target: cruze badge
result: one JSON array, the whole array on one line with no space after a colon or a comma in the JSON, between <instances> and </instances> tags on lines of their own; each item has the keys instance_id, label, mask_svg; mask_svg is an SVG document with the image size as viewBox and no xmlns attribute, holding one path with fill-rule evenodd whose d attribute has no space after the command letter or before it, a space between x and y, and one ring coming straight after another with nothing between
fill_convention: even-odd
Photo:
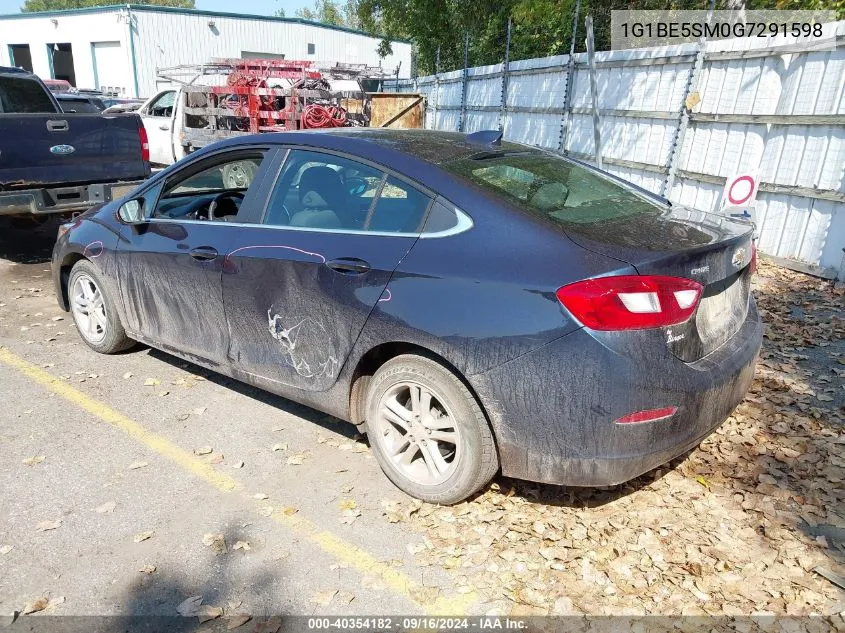
<instances>
[{"instance_id":1,"label":"cruze badge","mask_svg":"<svg viewBox=\"0 0 845 633\"><path fill-rule=\"evenodd\" d=\"M739 248L733 254L731 262L733 266L738 268L744 263L745 257L745 252L746 252L744 248Z\"/></svg>"}]
</instances>

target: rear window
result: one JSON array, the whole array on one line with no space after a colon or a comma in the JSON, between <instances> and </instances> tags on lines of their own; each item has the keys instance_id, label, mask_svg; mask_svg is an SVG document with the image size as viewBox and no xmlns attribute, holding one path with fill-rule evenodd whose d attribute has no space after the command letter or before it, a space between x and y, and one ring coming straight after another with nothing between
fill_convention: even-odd
<instances>
[{"instance_id":1,"label":"rear window","mask_svg":"<svg viewBox=\"0 0 845 633\"><path fill-rule=\"evenodd\" d=\"M4 75L0 75L0 113L56 113L56 108L45 90L38 81L29 78Z\"/></svg>"},{"instance_id":2,"label":"rear window","mask_svg":"<svg viewBox=\"0 0 845 633\"><path fill-rule=\"evenodd\" d=\"M64 113L98 113L102 111L93 103L86 100L77 100L59 99L59 103Z\"/></svg>"},{"instance_id":3,"label":"rear window","mask_svg":"<svg viewBox=\"0 0 845 633\"><path fill-rule=\"evenodd\" d=\"M641 214L656 214L661 211L657 203L585 168L553 155L537 152L501 153L497 152L458 160L443 165L446 169L531 214L565 224L591 224Z\"/></svg>"}]
</instances>

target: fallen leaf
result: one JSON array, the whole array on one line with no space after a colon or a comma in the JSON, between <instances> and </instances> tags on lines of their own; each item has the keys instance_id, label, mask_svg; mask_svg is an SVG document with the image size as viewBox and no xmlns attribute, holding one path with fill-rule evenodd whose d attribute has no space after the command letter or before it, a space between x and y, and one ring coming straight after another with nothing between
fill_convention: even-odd
<instances>
[{"instance_id":1,"label":"fallen leaf","mask_svg":"<svg viewBox=\"0 0 845 633\"><path fill-rule=\"evenodd\" d=\"M127 372L123 374L122 378L126 380L127 379L131 378L133 375L133 373L131 372Z\"/></svg>"},{"instance_id":2,"label":"fallen leaf","mask_svg":"<svg viewBox=\"0 0 845 633\"><path fill-rule=\"evenodd\" d=\"M238 550L243 549L244 551L248 551L252 549L247 541L238 540L233 546L232 549L234 550Z\"/></svg>"},{"instance_id":3,"label":"fallen leaf","mask_svg":"<svg viewBox=\"0 0 845 633\"><path fill-rule=\"evenodd\" d=\"M157 568L153 565L144 565L143 567L139 568L139 572L147 575L151 574L155 572Z\"/></svg>"},{"instance_id":4,"label":"fallen leaf","mask_svg":"<svg viewBox=\"0 0 845 633\"><path fill-rule=\"evenodd\" d=\"M151 531L147 531L140 533L136 534L133 538L133 542L138 543L142 542L149 539L153 537L155 533L152 529Z\"/></svg>"},{"instance_id":5,"label":"fallen leaf","mask_svg":"<svg viewBox=\"0 0 845 633\"><path fill-rule=\"evenodd\" d=\"M232 630L241 626L247 622L251 619L251 615L241 614L233 614L226 617L227 623L226 630Z\"/></svg>"},{"instance_id":6,"label":"fallen leaf","mask_svg":"<svg viewBox=\"0 0 845 633\"><path fill-rule=\"evenodd\" d=\"M160 380L156 378L146 378L143 384L145 386L156 386L160 384Z\"/></svg>"},{"instance_id":7,"label":"fallen leaf","mask_svg":"<svg viewBox=\"0 0 845 633\"><path fill-rule=\"evenodd\" d=\"M1 555L5 555L12 551L12 549L15 547L11 545L2 545L4 546L0 546L0 553Z\"/></svg>"},{"instance_id":8,"label":"fallen leaf","mask_svg":"<svg viewBox=\"0 0 845 633\"><path fill-rule=\"evenodd\" d=\"M37 532L42 532L56 529L60 527L62 523L62 518L53 521L47 520L43 521L37 524L36 529Z\"/></svg>"},{"instance_id":9,"label":"fallen leaf","mask_svg":"<svg viewBox=\"0 0 845 633\"><path fill-rule=\"evenodd\" d=\"M264 493L255 493L253 496L254 499L261 500L265 500L269 499L269 495L268 495Z\"/></svg>"},{"instance_id":10,"label":"fallen leaf","mask_svg":"<svg viewBox=\"0 0 845 633\"><path fill-rule=\"evenodd\" d=\"M22 463L29 466L33 466L39 464L45 460L45 456L39 455L40 456L35 456L27 458L22 460Z\"/></svg>"},{"instance_id":11,"label":"fallen leaf","mask_svg":"<svg viewBox=\"0 0 845 633\"><path fill-rule=\"evenodd\" d=\"M332 590L329 590L318 592L312 597L311 602L312 602L321 606L328 606L331 602L334 597L338 592L337 588Z\"/></svg>"},{"instance_id":12,"label":"fallen leaf","mask_svg":"<svg viewBox=\"0 0 845 633\"><path fill-rule=\"evenodd\" d=\"M193 409L192 413L195 415L200 416L204 414L207 409L207 407L202 406L204 407L200 407Z\"/></svg>"},{"instance_id":13,"label":"fallen leaf","mask_svg":"<svg viewBox=\"0 0 845 633\"><path fill-rule=\"evenodd\" d=\"M287 451L289 447L290 446L286 443L277 443L272 446L271 450L272 452L281 451Z\"/></svg>"},{"instance_id":14,"label":"fallen leaf","mask_svg":"<svg viewBox=\"0 0 845 633\"><path fill-rule=\"evenodd\" d=\"M205 446L194 449L194 454L199 455L205 455L209 454L213 452L213 448L210 446Z\"/></svg>"},{"instance_id":15,"label":"fallen leaf","mask_svg":"<svg viewBox=\"0 0 845 633\"><path fill-rule=\"evenodd\" d=\"M208 459L208 463L213 464L218 464L224 461L224 457L221 453L217 453L213 455Z\"/></svg>"},{"instance_id":16,"label":"fallen leaf","mask_svg":"<svg viewBox=\"0 0 845 633\"><path fill-rule=\"evenodd\" d=\"M224 535L222 534L207 533L203 536L202 543L207 546L216 554L222 554L227 552L227 548Z\"/></svg>"},{"instance_id":17,"label":"fallen leaf","mask_svg":"<svg viewBox=\"0 0 845 633\"><path fill-rule=\"evenodd\" d=\"M194 596L186 599L176 607L176 611L181 615L185 617L193 617L197 615L197 611L202 602L202 596Z\"/></svg>"},{"instance_id":18,"label":"fallen leaf","mask_svg":"<svg viewBox=\"0 0 845 633\"><path fill-rule=\"evenodd\" d=\"M209 605L198 605L196 611L196 615L198 619L199 623L201 623L218 618L223 615L223 608Z\"/></svg>"},{"instance_id":19,"label":"fallen leaf","mask_svg":"<svg viewBox=\"0 0 845 633\"><path fill-rule=\"evenodd\" d=\"M304 461L304 455L299 454L287 457L286 463L289 465L302 465Z\"/></svg>"},{"instance_id":20,"label":"fallen leaf","mask_svg":"<svg viewBox=\"0 0 845 633\"><path fill-rule=\"evenodd\" d=\"M49 598L42 596L34 601L25 605L21 612L24 615L30 614L44 610L49 605Z\"/></svg>"},{"instance_id":21,"label":"fallen leaf","mask_svg":"<svg viewBox=\"0 0 845 633\"><path fill-rule=\"evenodd\" d=\"M113 512L116 506L116 502L112 501L103 503L94 510L98 513L109 513Z\"/></svg>"},{"instance_id":22,"label":"fallen leaf","mask_svg":"<svg viewBox=\"0 0 845 633\"><path fill-rule=\"evenodd\" d=\"M238 469L243 468L245 464L243 461L240 461L233 464L233 467Z\"/></svg>"},{"instance_id":23,"label":"fallen leaf","mask_svg":"<svg viewBox=\"0 0 845 633\"><path fill-rule=\"evenodd\" d=\"M147 466L148 466L148 462L144 461L138 461L131 463L128 468L128 469L133 470L143 468Z\"/></svg>"},{"instance_id":24,"label":"fallen leaf","mask_svg":"<svg viewBox=\"0 0 845 633\"><path fill-rule=\"evenodd\" d=\"M341 510L353 510L357 508L357 502L352 499L345 499L340 501L338 505Z\"/></svg>"}]
</instances>

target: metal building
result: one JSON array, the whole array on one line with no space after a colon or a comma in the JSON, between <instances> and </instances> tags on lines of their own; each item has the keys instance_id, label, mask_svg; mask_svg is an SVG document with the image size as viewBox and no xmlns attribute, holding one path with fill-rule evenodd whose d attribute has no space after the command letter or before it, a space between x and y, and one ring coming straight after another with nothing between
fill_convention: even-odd
<instances>
[{"instance_id":1,"label":"metal building","mask_svg":"<svg viewBox=\"0 0 845 633\"><path fill-rule=\"evenodd\" d=\"M376 52L380 39L349 28L325 25L298 18L284 18L129 4L46 12L0 15L0 65L20 66L34 72L44 79L65 79L78 88L98 88L129 97L150 97L165 83L156 77L156 69L181 64L203 63L215 58L281 58L322 62L364 63L391 71L399 68L399 77L408 77L411 69L411 44L399 40L392 43L393 53L382 60Z\"/></svg>"}]
</instances>

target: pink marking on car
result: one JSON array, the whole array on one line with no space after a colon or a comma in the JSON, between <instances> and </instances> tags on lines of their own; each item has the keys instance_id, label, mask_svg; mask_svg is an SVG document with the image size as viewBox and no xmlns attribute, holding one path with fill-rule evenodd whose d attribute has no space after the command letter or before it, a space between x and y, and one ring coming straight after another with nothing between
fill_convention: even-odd
<instances>
[{"instance_id":1,"label":"pink marking on car","mask_svg":"<svg viewBox=\"0 0 845 633\"><path fill-rule=\"evenodd\" d=\"M103 253L104 249L103 242L99 240L96 240L86 245L83 251L83 257L87 257L94 258L99 257Z\"/></svg>"},{"instance_id":2,"label":"pink marking on car","mask_svg":"<svg viewBox=\"0 0 845 633\"><path fill-rule=\"evenodd\" d=\"M383 293L382 298L379 299L378 302L386 302L391 300L392 298L392 294L389 288L385 288L384 292ZM386 297L384 297L384 294L386 294Z\"/></svg>"},{"instance_id":3,"label":"pink marking on car","mask_svg":"<svg viewBox=\"0 0 845 633\"><path fill-rule=\"evenodd\" d=\"M294 251L320 259L322 263L326 263L326 259L322 254L308 251L294 247L282 245L251 245L237 248L226 255L226 261L236 253L240 251L251 249L266 248L271 248L284 249Z\"/></svg>"}]
</instances>

